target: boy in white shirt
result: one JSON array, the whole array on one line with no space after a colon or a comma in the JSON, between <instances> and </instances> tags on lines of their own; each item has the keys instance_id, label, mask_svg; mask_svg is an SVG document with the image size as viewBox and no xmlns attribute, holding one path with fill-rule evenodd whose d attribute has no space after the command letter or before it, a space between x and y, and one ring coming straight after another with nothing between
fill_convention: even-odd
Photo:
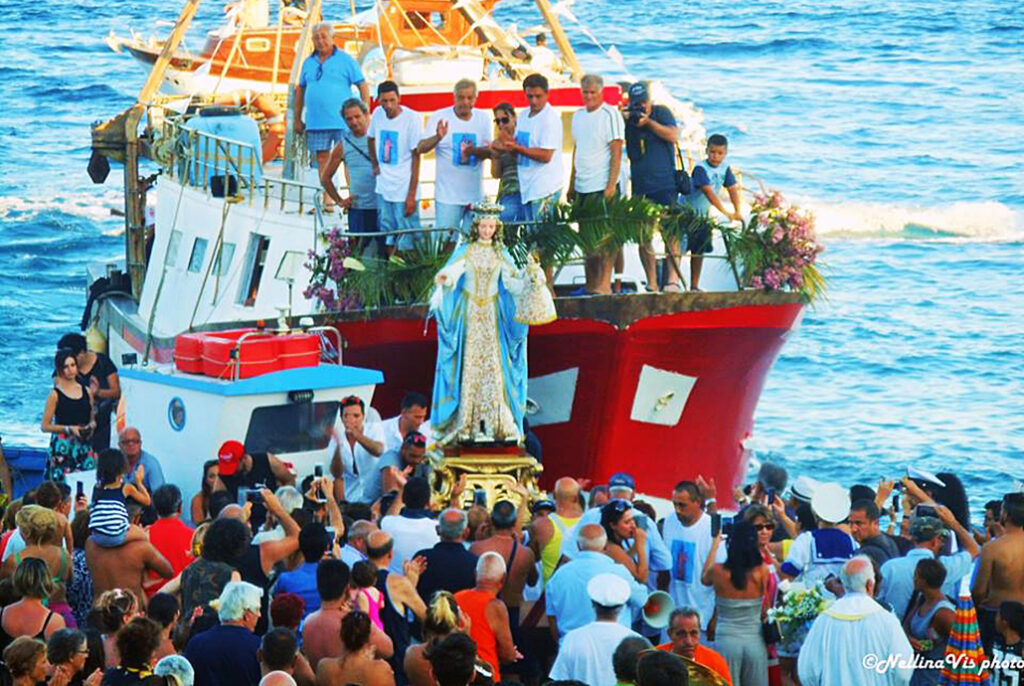
<instances>
[{"instance_id":1,"label":"boy in white shirt","mask_svg":"<svg viewBox=\"0 0 1024 686\"><path fill-rule=\"evenodd\" d=\"M374 172L377 176L376 189L378 200L379 223L381 231L421 228L417 204L420 162L418 147L422 131L420 114L401 106L398 86L392 81L384 81L377 88L379 107L373 112L368 133L368 146L374 162ZM393 254L397 249L406 250L413 248L414 234L404 233L397 236L387 236L388 253Z\"/></svg>"}]
</instances>

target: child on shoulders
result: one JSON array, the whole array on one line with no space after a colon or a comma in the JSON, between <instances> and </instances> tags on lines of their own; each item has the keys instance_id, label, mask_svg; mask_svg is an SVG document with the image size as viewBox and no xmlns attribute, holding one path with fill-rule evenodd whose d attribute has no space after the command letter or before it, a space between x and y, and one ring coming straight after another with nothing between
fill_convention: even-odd
<instances>
[{"instance_id":1,"label":"child on shoulders","mask_svg":"<svg viewBox=\"0 0 1024 686\"><path fill-rule=\"evenodd\" d=\"M122 452L116 449L107 449L100 453L97 462L97 481L90 510L90 538L98 545L105 547L118 547L127 543L140 540L148 540L148 534L138 525L131 525L125 500L130 498L143 506L149 506L151 502L150 496L144 485L144 469L141 464L136 471L136 484L126 482L124 478L128 470L127 459Z\"/></svg>"}]
</instances>

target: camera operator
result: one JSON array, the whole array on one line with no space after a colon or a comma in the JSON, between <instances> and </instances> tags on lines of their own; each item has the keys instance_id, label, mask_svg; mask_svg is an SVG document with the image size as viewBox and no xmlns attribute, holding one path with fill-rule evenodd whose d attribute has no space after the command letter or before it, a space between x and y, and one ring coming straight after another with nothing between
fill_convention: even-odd
<instances>
[{"instance_id":1,"label":"camera operator","mask_svg":"<svg viewBox=\"0 0 1024 686\"><path fill-rule=\"evenodd\" d=\"M237 502L240 489L247 489L247 493L255 493L258 489L265 488L273 492L281 485L294 485L295 477L284 463L271 453L248 453L239 441L229 440L224 442L218 452L219 476L214 490L226 490L232 495L232 500ZM253 531L258 531L265 519L267 511L260 499L253 497L254 506L249 521Z\"/></svg>"},{"instance_id":2,"label":"camera operator","mask_svg":"<svg viewBox=\"0 0 1024 686\"><path fill-rule=\"evenodd\" d=\"M626 119L625 136L627 154L631 164L631 182L633 195L647 198L660 205L669 206L679 203L675 175L674 149L679 133L679 129L673 115L667 107L652 103L647 85L639 81L628 88L629 101L623 112ZM649 292L658 292L658 283L655 258L650 241L639 245L639 256L647 277L647 288ZM666 246L676 259L668 265L668 276L665 286L666 291L678 292L682 290L680 275L676 269L680 254L679 244Z\"/></svg>"}]
</instances>

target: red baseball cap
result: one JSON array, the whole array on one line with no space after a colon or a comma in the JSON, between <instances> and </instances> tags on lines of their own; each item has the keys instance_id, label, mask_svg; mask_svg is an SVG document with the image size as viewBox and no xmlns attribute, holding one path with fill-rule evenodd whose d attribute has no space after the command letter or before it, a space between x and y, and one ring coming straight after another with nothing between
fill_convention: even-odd
<instances>
[{"instance_id":1,"label":"red baseball cap","mask_svg":"<svg viewBox=\"0 0 1024 686\"><path fill-rule=\"evenodd\" d=\"M235 474L241 459L245 455L245 450L243 444L235 440L228 440L223 443L218 452L219 468L219 474L226 476L231 476Z\"/></svg>"}]
</instances>

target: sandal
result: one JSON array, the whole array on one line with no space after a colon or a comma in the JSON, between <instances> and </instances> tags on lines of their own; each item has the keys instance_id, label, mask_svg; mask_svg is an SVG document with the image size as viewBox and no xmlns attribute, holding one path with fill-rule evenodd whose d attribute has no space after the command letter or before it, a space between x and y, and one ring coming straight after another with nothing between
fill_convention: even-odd
<instances>
[{"instance_id":1,"label":"sandal","mask_svg":"<svg viewBox=\"0 0 1024 686\"><path fill-rule=\"evenodd\" d=\"M666 284L663 288L663 292L682 293L683 289L680 283L674 281Z\"/></svg>"}]
</instances>

